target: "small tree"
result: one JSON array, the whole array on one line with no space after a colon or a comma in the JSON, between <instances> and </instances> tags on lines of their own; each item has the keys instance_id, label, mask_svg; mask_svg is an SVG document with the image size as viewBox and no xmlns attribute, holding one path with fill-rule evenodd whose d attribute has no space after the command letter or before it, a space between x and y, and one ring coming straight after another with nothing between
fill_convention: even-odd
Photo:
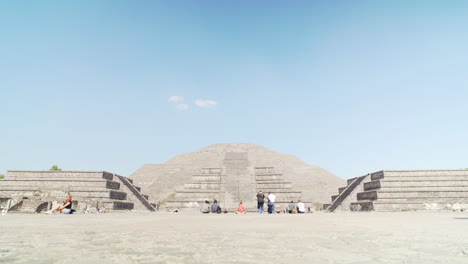
<instances>
[{"instance_id":1,"label":"small tree","mask_svg":"<svg viewBox=\"0 0 468 264\"><path fill-rule=\"evenodd\" d=\"M3 179L5 177L4 174L0 174L0 179Z\"/></svg>"},{"instance_id":2,"label":"small tree","mask_svg":"<svg viewBox=\"0 0 468 264\"><path fill-rule=\"evenodd\" d=\"M50 169L50 171L61 171L61 169L57 166L59 165L53 165Z\"/></svg>"}]
</instances>

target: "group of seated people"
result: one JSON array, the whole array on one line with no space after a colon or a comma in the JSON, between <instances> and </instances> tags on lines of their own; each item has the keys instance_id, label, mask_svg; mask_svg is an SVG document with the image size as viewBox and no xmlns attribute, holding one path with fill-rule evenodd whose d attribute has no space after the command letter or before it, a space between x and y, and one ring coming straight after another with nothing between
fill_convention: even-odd
<instances>
[{"instance_id":1,"label":"group of seated people","mask_svg":"<svg viewBox=\"0 0 468 264\"><path fill-rule=\"evenodd\" d=\"M297 204L295 204L294 201L289 202L291 203L287 206L286 212L290 214L294 214L297 213L301 214L305 213L305 204L300 200L299 199Z\"/></svg>"},{"instance_id":2,"label":"group of seated people","mask_svg":"<svg viewBox=\"0 0 468 264\"><path fill-rule=\"evenodd\" d=\"M206 200L201 209L202 213L206 214L213 213L221 214L223 211L223 213L227 213L227 210L222 211L222 210L216 199L215 199L211 205L210 204L208 200ZM234 212L237 214L245 214L246 212L245 207L244 209L243 203L241 200L240 203L236 211Z\"/></svg>"},{"instance_id":3,"label":"group of seated people","mask_svg":"<svg viewBox=\"0 0 468 264\"><path fill-rule=\"evenodd\" d=\"M302 214L306 212L305 205L301 200L298 200L297 204L292 201L290 203L285 210L285 213L294 214L299 213L297 214ZM201 209L202 213L206 214L213 213L217 213L219 214L223 212L220 207L217 200L215 199L211 205L211 207L209 201L206 200ZM242 201L241 200L235 212L237 214L246 214L246 210L245 209ZM227 210L225 210L224 213L227 213ZM309 211L310 213L310 209L309 207Z\"/></svg>"}]
</instances>

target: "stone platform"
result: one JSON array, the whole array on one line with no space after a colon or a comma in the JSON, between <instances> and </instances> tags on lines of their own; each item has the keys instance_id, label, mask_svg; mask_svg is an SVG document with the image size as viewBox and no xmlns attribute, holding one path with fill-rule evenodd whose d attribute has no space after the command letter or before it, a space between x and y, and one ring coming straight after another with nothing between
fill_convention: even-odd
<instances>
[{"instance_id":1,"label":"stone platform","mask_svg":"<svg viewBox=\"0 0 468 264\"><path fill-rule=\"evenodd\" d=\"M27 212L31 213L45 211L56 205L61 203L65 198L67 192L71 192L73 199L73 208L76 210L93 210L105 208L106 211L123 210L154 211L156 209L147 201L148 197L140 193L140 188L133 185L132 180L115 174L103 171L94 172L90 171L8 171L5 179L0 180L0 206L9 208L10 211Z\"/></svg>"},{"instance_id":2,"label":"stone platform","mask_svg":"<svg viewBox=\"0 0 468 264\"><path fill-rule=\"evenodd\" d=\"M468 207L468 170L416 170L412 171L380 171L356 178L349 179L347 187L339 188L339 194L332 196L332 203L326 206L328 211L342 210L343 211L355 210L368 211L396 211L419 210L453 210Z\"/></svg>"}]
</instances>

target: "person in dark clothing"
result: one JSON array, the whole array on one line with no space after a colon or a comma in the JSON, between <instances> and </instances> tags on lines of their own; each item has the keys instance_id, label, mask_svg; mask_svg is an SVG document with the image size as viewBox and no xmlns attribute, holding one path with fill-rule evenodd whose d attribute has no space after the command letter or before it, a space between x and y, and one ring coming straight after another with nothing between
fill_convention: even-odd
<instances>
[{"instance_id":1,"label":"person in dark clothing","mask_svg":"<svg viewBox=\"0 0 468 264\"><path fill-rule=\"evenodd\" d=\"M211 211L212 213L216 213L220 214L222 212L221 208L218 203L216 199L215 199L212 205L211 206Z\"/></svg>"},{"instance_id":2,"label":"person in dark clothing","mask_svg":"<svg viewBox=\"0 0 468 264\"><path fill-rule=\"evenodd\" d=\"M72 207L72 196L70 192L67 192L67 196L62 205L59 206L46 212L48 214L50 214L55 211L60 211L58 212L66 214L70 214L73 212Z\"/></svg>"},{"instance_id":3,"label":"person in dark clothing","mask_svg":"<svg viewBox=\"0 0 468 264\"><path fill-rule=\"evenodd\" d=\"M261 190L257 193L257 205L258 211L261 215L264 212L264 208L265 196Z\"/></svg>"}]
</instances>

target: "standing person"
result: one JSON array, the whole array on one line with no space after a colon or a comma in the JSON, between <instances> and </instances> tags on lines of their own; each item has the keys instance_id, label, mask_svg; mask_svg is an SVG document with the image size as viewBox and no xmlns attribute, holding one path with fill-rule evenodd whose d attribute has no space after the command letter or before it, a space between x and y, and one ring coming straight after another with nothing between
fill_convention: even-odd
<instances>
[{"instance_id":1,"label":"standing person","mask_svg":"<svg viewBox=\"0 0 468 264\"><path fill-rule=\"evenodd\" d=\"M275 206L276 196L271 192L269 192L268 197L268 213L271 214L274 212L275 212Z\"/></svg>"},{"instance_id":2,"label":"standing person","mask_svg":"<svg viewBox=\"0 0 468 264\"><path fill-rule=\"evenodd\" d=\"M210 206L209 201L206 200L202 207L202 213L207 214L210 212Z\"/></svg>"},{"instance_id":3,"label":"standing person","mask_svg":"<svg viewBox=\"0 0 468 264\"><path fill-rule=\"evenodd\" d=\"M257 205L258 211L261 215L264 212L264 208L265 196L261 190L257 193Z\"/></svg>"},{"instance_id":4,"label":"standing person","mask_svg":"<svg viewBox=\"0 0 468 264\"><path fill-rule=\"evenodd\" d=\"M298 200L297 206L297 210L299 214L301 214L305 213L305 207L304 203L301 202L301 200Z\"/></svg>"}]
</instances>

